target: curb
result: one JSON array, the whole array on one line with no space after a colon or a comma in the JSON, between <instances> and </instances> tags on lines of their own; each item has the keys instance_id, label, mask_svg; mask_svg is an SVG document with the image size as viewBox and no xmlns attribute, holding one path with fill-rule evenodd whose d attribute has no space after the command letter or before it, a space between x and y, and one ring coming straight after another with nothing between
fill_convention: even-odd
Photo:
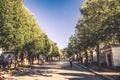
<instances>
[{"instance_id":1,"label":"curb","mask_svg":"<svg viewBox=\"0 0 120 80\"><path fill-rule=\"evenodd\" d=\"M90 71L91 72L92 72L97 75L105 78L108 80L115 80L115 79L108 76L107 76L100 74L98 74L100 73L92 69L86 67L80 64L77 64L80 66L85 69Z\"/></svg>"}]
</instances>

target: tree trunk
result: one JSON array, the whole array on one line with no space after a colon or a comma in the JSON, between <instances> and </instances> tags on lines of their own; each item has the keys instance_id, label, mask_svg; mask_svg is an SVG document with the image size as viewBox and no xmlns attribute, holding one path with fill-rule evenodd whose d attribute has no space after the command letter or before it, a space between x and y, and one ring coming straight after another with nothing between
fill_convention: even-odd
<instances>
[{"instance_id":1,"label":"tree trunk","mask_svg":"<svg viewBox=\"0 0 120 80\"><path fill-rule=\"evenodd\" d=\"M15 50L15 63L14 68L18 67L17 66L17 62L18 63L17 61L18 57L18 50Z\"/></svg>"},{"instance_id":2,"label":"tree trunk","mask_svg":"<svg viewBox=\"0 0 120 80\"><path fill-rule=\"evenodd\" d=\"M97 46L97 57L98 69L101 70L101 66L100 59L100 53L99 49L100 51L99 47L99 43Z\"/></svg>"},{"instance_id":3,"label":"tree trunk","mask_svg":"<svg viewBox=\"0 0 120 80\"><path fill-rule=\"evenodd\" d=\"M59 62L61 60L59 55Z\"/></svg>"},{"instance_id":4,"label":"tree trunk","mask_svg":"<svg viewBox=\"0 0 120 80\"><path fill-rule=\"evenodd\" d=\"M91 49L90 53L91 57L91 62L93 62L93 51Z\"/></svg>"},{"instance_id":5,"label":"tree trunk","mask_svg":"<svg viewBox=\"0 0 120 80\"><path fill-rule=\"evenodd\" d=\"M38 64L40 64L40 62L39 55L37 55Z\"/></svg>"},{"instance_id":6,"label":"tree trunk","mask_svg":"<svg viewBox=\"0 0 120 80\"><path fill-rule=\"evenodd\" d=\"M77 61L79 61L79 54L77 54Z\"/></svg>"},{"instance_id":7,"label":"tree trunk","mask_svg":"<svg viewBox=\"0 0 120 80\"><path fill-rule=\"evenodd\" d=\"M120 34L118 34L118 41L120 45Z\"/></svg>"},{"instance_id":8,"label":"tree trunk","mask_svg":"<svg viewBox=\"0 0 120 80\"><path fill-rule=\"evenodd\" d=\"M86 50L84 48L85 56L86 59L85 60L85 65L88 66L88 54Z\"/></svg>"},{"instance_id":9,"label":"tree trunk","mask_svg":"<svg viewBox=\"0 0 120 80\"><path fill-rule=\"evenodd\" d=\"M24 64L24 52L22 51L20 55L21 62L21 66L25 65Z\"/></svg>"},{"instance_id":10,"label":"tree trunk","mask_svg":"<svg viewBox=\"0 0 120 80\"><path fill-rule=\"evenodd\" d=\"M83 61L81 53L80 53L79 57L80 55L80 61L82 65L83 63Z\"/></svg>"}]
</instances>

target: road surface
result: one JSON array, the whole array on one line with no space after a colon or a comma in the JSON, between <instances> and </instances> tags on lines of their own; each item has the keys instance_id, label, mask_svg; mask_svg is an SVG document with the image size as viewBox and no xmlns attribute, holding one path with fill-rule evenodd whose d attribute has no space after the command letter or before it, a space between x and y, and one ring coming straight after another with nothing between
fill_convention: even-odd
<instances>
[{"instance_id":1,"label":"road surface","mask_svg":"<svg viewBox=\"0 0 120 80\"><path fill-rule=\"evenodd\" d=\"M19 69L22 71L12 73L12 75L7 75L7 79L5 80L106 80L104 79L103 78L96 75L90 72L75 64L73 64L73 68L72 66L71 68L68 61L62 61L60 62L52 62L51 64L41 65L36 65L30 68L26 67Z\"/></svg>"}]
</instances>

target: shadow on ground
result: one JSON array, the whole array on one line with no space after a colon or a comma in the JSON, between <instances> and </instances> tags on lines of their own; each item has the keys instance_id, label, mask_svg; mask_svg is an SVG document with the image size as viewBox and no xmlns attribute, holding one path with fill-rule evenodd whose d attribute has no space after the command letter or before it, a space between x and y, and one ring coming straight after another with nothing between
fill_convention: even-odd
<instances>
[{"instance_id":1,"label":"shadow on ground","mask_svg":"<svg viewBox=\"0 0 120 80\"><path fill-rule=\"evenodd\" d=\"M44 67L36 66L30 66L32 67L28 66L26 67L20 67L16 70L13 70L11 73L12 76L32 76L36 75L41 76L51 77L52 75L49 74L53 73L58 72L53 70L52 71L53 67L46 67L42 66ZM48 71L48 69L49 69L49 70Z\"/></svg>"}]
</instances>

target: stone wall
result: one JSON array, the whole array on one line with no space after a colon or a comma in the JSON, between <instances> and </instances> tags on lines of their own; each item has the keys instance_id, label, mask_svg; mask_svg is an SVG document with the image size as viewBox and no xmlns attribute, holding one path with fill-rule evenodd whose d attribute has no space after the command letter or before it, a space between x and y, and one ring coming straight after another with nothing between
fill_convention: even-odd
<instances>
[{"instance_id":1,"label":"stone wall","mask_svg":"<svg viewBox=\"0 0 120 80\"><path fill-rule=\"evenodd\" d=\"M120 47L112 47L112 50L113 62L114 67L116 67L120 66Z\"/></svg>"}]
</instances>

